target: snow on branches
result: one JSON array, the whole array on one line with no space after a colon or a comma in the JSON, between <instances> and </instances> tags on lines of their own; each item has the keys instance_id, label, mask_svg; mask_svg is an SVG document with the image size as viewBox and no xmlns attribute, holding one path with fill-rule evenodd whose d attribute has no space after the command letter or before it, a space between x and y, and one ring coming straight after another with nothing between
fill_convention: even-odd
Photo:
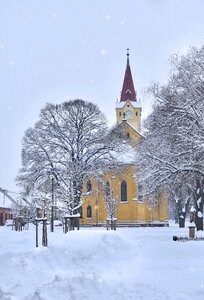
<instances>
[{"instance_id":1,"label":"snow on branches","mask_svg":"<svg viewBox=\"0 0 204 300\"><path fill-rule=\"evenodd\" d=\"M176 54L172 56L170 77L166 85L155 84L149 89L155 100L154 108L152 113L146 121L146 133L143 140L137 147L136 160L136 164L139 168L138 175L143 184L145 193L148 194L153 192L157 189L169 185L172 189L176 186L186 185L191 188L191 192L195 194L196 199L195 189L199 186L203 189L202 185L204 173L204 46L199 49L191 48L187 54L180 56Z\"/></svg>"},{"instance_id":2,"label":"snow on branches","mask_svg":"<svg viewBox=\"0 0 204 300\"><path fill-rule=\"evenodd\" d=\"M88 179L104 172L113 166L117 161L117 154L120 150L122 144L118 138L117 130L110 133L107 126L106 118L95 104L77 99L77 100L65 102L61 104L56 105L48 103L41 111L39 120L33 128L29 128L26 132L23 140L22 157L22 167L17 178L18 183L26 189L38 192L40 186L47 181L50 177L54 178L55 186L55 191L60 199L67 201L69 209L73 211L78 209L82 193L84 181Z\"/></svg>"}]
</instances>

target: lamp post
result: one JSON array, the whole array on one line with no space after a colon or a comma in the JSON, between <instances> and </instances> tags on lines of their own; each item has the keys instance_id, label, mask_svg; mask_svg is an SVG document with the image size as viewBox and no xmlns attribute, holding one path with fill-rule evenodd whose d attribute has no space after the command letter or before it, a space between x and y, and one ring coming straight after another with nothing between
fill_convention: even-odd
<instances>
[{"instance_id":1,"label":"lamp post","mask_svg":"<svg viewBox=\"0 0 204 300\"><path fill-rule=\"evenodd\" d=\"M99 183L97 179L96 180L96 203L95 207L96 217L96 226L98 226L99 220Z\"/></svg>"},{"instance_id":2,"label":"lamp post","mask_svg":"<svg viewBox=\"0 0 204 300\"><path fill-rule=\"evenodd\" d=\"M51 232L54 232L54 178L52 175L51 180Z\"/></svg>"}]
</instances>

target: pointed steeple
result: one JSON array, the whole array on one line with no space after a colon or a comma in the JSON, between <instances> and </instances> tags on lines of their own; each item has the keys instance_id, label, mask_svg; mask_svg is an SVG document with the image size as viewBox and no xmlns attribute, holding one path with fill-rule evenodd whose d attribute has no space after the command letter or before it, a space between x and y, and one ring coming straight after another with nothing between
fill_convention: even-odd
<instances>
[{"instance_id":1,"label":"pointed steeple","mask_svg":"<svg viewBox=\"0 0 204 300\"><path fill-rule=\"evenodd\" d=\"M125 74L123 84L121 95L120 102L126 102L128 100L133 101L137 101L137 97L136 94L132 77L131 70L129 62L129 47L127 50L127 62Z\"/></svg>"}]
</instances>

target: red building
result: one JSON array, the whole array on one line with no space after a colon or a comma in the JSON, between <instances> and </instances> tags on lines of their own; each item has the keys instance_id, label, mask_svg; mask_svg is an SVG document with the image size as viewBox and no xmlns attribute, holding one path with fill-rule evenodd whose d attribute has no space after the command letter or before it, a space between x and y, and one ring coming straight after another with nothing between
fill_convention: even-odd
<instances>
[{"instance_id":1,"label":"red building","mask_svg":"<svg viewBox=\"0 0 204 300\"><path fill-rule=\"evenodd\" d=\"M10 208L6 208L0 207L0 226L1 226L5 225L5 221L9 219L12 219L13 217L13 216L12 212Z\"/></svg>"}]
</instances>

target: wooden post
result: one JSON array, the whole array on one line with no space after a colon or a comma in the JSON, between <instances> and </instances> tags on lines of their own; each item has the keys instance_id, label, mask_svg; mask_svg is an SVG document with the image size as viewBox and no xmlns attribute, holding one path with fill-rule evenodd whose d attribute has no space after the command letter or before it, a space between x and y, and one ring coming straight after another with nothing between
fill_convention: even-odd
<instances>
[{"instance_id":1,"label":"wooden post","mask_svg":"<svg viewBox=\"0 0 204 300\"><path fill-rule=\"evenodd\" d=\"M77 230L79 230L79 217L77 217L76 221L77 219Z\"/></svg>"},{"instance_id":2,"label":"wooden post","mask_svg":"<svg viewBox=\"0 0 204 300\"><path fill-rule=\"evenodd\" d=\"M68 231L68 217L64 217L64 233L67 233Z\"/></svg>"},{"instance_id":3,"label":"wooden post","mask_svg":"<svg viewBox=\"0 0 204 300\"><path fill-rule=\"evenodd\" d=\"M110 220L106 219L106 229L109 230L109 221Z\"/></svg>"},{"instance_id":4,"label":"wooden post","mask_svg":"<svg viewBox=\"0 0 204 300\"><path fill-rule=\"evenodd\" d=\"M45 219L43 219L43 223L42 234L42 245L45 247L49 246L48 245L47 232L47 223L46 225L47 220Z\"/></svg>"},{"instance_id":5,"label":"wooden post","mask_svg":"<svg viewBox=\"0 0 204 300\"><path fill-rule=\"evenodd\" d=\"M23 218L21 217L19 217L19 223L20 231L22 231L23 227Z\"/></svg>"},{"instance_id":6,"label":"wooden post","mask_svg":"<svg viewBox=\"0 0 204 300\"><path fill-rule=\"evenodd\" d=\"M74 218L71 218L72 228L73 232L75 230L75 226L74 221L75 221Z\"/></svg>"},{"instance_id":7,"label":"wooden post","mask_svg":"<svg viewBox=\"0 0 204 300\"><path fill-rule=\"evenodd\" d=\"M36 247L38 247L38 221L36 221Z\"/></svg>"},{"instance_id":8,"label":"wooden post","mask_svg":"<svg viewBox=\"0 0 204 300\"><path fill-rule=\"evenodd\" d=\"M195 226L189 226L189 238L190 238L194 239L195 237Z\"/></svg>"},{"instance_id":9,"label":"wooden post","mask_svg":"<svg viewBox=\"0 0 204 300\"><path fill-rule=\"evenodd\" d=\"M112 221L114 222L114 228L113 228L115 232L116 230L116 220Z\"/></svg>"}]
</instances>

